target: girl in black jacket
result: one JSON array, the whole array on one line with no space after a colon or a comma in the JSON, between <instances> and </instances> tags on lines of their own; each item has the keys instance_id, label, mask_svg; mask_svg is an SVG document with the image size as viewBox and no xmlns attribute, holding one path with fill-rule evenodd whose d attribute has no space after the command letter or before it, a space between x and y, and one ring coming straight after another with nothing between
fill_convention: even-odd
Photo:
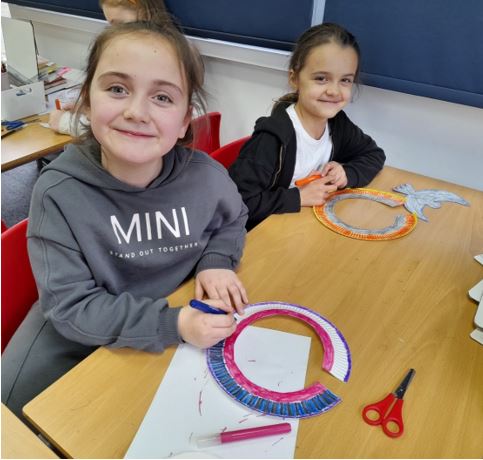
<instances>
[{"instance_id":1,"label":"girl in black jacket","mask_svg":"<svg viewBox=\"0 0 483 460\"><path fill-rule=\"evenodd\" d=\"M297 41L289 66L289 82L294 91L277 101L270 117L262 117L257 120L252 138L243 146L239 156L229 171L249 209L247 228L251 228L273 213L298 212L302 206L322 205L330 193L341 188L366 186L382 168L385 160L384 152L374 141L352 122L342 110L351 99L353 84L358 81L360 53L359 47L353 35L338 25L326 23L309 28ZM299 181L310 176L310 181Z\"/></svg>"}]
</instances>

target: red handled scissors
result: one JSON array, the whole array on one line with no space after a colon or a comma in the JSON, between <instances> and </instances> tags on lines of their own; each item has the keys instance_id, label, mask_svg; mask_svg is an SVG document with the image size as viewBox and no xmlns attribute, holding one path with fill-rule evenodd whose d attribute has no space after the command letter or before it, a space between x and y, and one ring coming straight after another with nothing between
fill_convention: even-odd
<instances>
[{"instance_id":1,"label":"red handled scissors","mask_svg":"<svg viewBox=\"0 0 483 460\"><path fill-rule=\"evenodd\" d=\"M381 401L365 406L362 413L362 416L365 422L371 425L381 425L384 432L387 436L395 438L401 436L404 431L404 426L402 416L403 397L415 374L415 370L411 368L396 390Z\"/></svg>"}]
</instances>

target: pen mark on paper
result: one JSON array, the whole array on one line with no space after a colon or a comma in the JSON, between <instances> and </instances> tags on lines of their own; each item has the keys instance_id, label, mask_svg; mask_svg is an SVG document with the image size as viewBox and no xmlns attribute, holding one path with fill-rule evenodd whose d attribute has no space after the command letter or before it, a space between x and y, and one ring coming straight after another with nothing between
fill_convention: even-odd
<instances>
[{"instance_id":1,"label":"pen mark on paper","mask_svg":"<svg viewBox=\"0 0 483 460\"><path fill-rule=\"evenodd\" d=\"M202 396L203 390L200 390L199 395L198 403L198 407L199 415L202 416L202 412L201 407L203 402L202 400Z\"/></svg>"},{"instance_id":2,"label":"pen mark on paper","mask_svg":"<svg viewBox=\"0 0 483 460\"><path fill-rule=\"evenodd\" d=\"M272 446L276 445L277 444L283 440L284 438L284 436L282 436L282 437L278 439L278 440L273 443L272 442Z\"/></svg>"}]
</instances>

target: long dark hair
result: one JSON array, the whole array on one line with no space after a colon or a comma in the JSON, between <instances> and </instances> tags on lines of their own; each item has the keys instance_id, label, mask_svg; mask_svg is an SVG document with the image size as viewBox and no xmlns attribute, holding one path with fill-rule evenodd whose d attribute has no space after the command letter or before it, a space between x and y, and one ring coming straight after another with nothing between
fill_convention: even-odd
<instances>
[{"instance_id":1,"label":"long dark hair","mask_svg":"<svg viewBox=\"0 0 483 460\"><path fill-rule=\"evenodd\" d=\"M103 52L107 45L114 39L121 36L132 34L138 34L154 35L169 41L176 53L187 83L188 103L192 108L194 112L200 115L206 113L205 92L203 88L204 76L204 66L200 55L196 48L190 44L184 35L170 23L159 24L152 22L134 22L115 25L107 28L99 35L92 45L87 62L86 77L81 89L75 108L74 125L79 126L81 114L86 113L90 107L90 90L94 75ZM184 137L177 142L182 145L192 144L193 139L193 132L191 124ZM91 128L87 124L85 133L80 136L79 140L95 140Z\"/></svg>"},{"instance_id":2,"label":"long dark hair","mask_svg":"<svg viewBox=\"0 0 483 460\"><path fill-rule=\"evenodd\" d=\"M337 44L344 48L349 46L356 52L358 59L357 69L354 78L354 83L359 83L360 67L360 59L361 55L359 46L354 35L338 24L330 23L323 23L314 26L305 31L298 39L296 43L289 62L289 69L297 76L305 65L307 57L312 50L317 47L324 44L333 43ZM298 100L298 92L291 92L279 98L274 105L274 109L278 104L283 102L296 103Z\"/></svg>"}]
</instances>

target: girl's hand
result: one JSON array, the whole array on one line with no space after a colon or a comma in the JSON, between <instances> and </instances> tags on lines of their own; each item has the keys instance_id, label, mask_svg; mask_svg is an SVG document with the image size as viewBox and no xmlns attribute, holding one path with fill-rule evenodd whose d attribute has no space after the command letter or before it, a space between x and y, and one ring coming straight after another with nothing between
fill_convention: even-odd
<instances>
[{"instance_id":1,"label":"girl's hand","mask_svg":"<svg viewBox=\"0 0 483 460\"><path fill-rule=\"evenodd\" d=\"M49 117L49 121L48 121L50 128L57 132L59 131L60 121L61 118L65 112L64 110L57 110L57 109L50 112Z\"/></svg>"},{"instance_id":2,"label":"girl's hand","mask_svg":"<svg viewBox=\"0 0 483 460\"><path fill-rule=\"evenodd\" d=\"M339 189L346 187L348 182L347 178L346 173L342 165L334 161L326 163L321 172L322 176L330 178L330 183L334 185Z\"/></svg>"},{"instance_id":3,"label":"girl's hand","mask_svg":"<svg viewBox=\"0 0 483 460\"><path fill-rule=\"evenodd\" d=\"M207 269L198 273L195 282L195 299L202 300L205 293L208 298L222 300L224 304L220 308L228 312L233 312L232 304L240 315L244 313L244 305L248 303L247 293L241 282L233 271L228 269Z\"/></svg>"},{"instance_id":4,"label":"girl's hand","mask_svg":"<svg viewBox=\"0 0 483 460\"><path fill-rule=\"evenodd\" d=\"M322 177L313 181L306 185L299 188L300 192L301 206L317 206L321 205L325 203L327 198L330 193L337 190L337 186L331 183L332 179L330 176Z\"/></svg>"},{"instance_id":5,"label":"girl's hand","mask_svg":"<svg viewBox=\"0 0 483 460\"><path fill-rule=\"evenodd\" d=\"M181 309L178 319L178 331L183 340L199 348L207 348L212 346L229 336L236 330L236 324L232 312L226 315L220 314L211 314L202 312L189 306L186 306ZM214 307L224 309L224 304L223 300L209 299L203 301Z\"/></svg>"},{"instance_id":6,"label":"girl's hand","mask_svg":"<svg viewBox=\"0 0 483 460\"><path fill-rule=\"evenodd\" d=\"M74 104L67 103L69 104L63 104L62 110L58 110L56 109L49 113L49 124L50 128L57 132L61 131L60 130L60 122L62 117L66 112L70 112L74 108Z\"/></svg>"}]
</instances>

